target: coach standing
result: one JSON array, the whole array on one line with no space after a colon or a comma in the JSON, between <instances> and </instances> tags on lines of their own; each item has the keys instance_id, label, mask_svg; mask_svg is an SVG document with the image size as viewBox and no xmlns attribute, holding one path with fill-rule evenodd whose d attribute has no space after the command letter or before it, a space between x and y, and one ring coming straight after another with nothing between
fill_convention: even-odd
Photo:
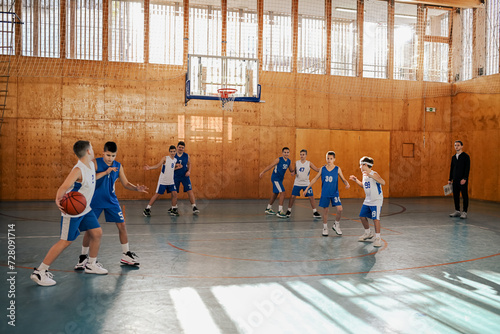
<instances>
[{"instance_id":1,"label":"coach standing","mask_svg":"<svg viewBox=\"0 0 500 334\"><path fill-rule=\"evenodd\" d=\"M448 183L452 184L455 207L455 212L449 215L451 217L459 217L462 219L467 219L468 201L468 182L470 167L470 156L463 151L463 143L458 140L454 142L454 147L457 153L452 158L450 170L450 174ZM463 211L460 213L460 192L462 193L463 203Z\"/></svg>"}]
</instances>

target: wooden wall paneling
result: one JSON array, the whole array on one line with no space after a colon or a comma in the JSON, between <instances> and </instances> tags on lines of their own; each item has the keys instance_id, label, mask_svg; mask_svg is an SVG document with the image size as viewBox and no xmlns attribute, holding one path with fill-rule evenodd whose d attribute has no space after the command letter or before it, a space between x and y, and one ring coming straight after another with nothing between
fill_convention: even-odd
<instances>
[{"instance_id":1,"label":"wooden wall paneling","mask_svg":"<svg viewBox=\"0 0 500 334\"><path fill-rule=\"evenodd\" d=\"M392 123L391 130L406 131L410 130L409 129L410 105L409 99L394 99L392 102L393 106L392 111Z\"/></svg>"},{"instance_id":2,"label":"wooden wall paneling","mask_svg":"<svg viewBox=\"0 0 500 334\"><path fill-rule=\"evenodd\" d=\"M472 115L473 127L475 130L479 130L500 129L500 94L467 94L467 108L466 112Z\"/></svg>"},{"instance_id":3,"label":"wooden wall paneling","mask_svg":"<svg viewBox=\"0 0 500 334\"><path fill-rule=\"evenodd\" d=\"M425 113L425 131L450 131L451 105L451 97L436 97L434 98L429 98L425 99L425 108L423 109ZM429 112L425 111L427 107L431 107L436 108L436 112Z\"/></svg>"},{"instance_id":4,"label":"wooden wall paneling","mask_svg":"<svg viewBox=\"0 0 500 334\"><path fill-rule=\"evenodd\" d=\"M423 123L424 107L423 100L419 98L420 99L412 99L408 100L409 106L409 111L407 123L408 124L407 131L422 131L423 127ZM398 130L395 127L394 130Z\"/></svg>"},{"instance_id":5,"label":"wooden wall paneling","mask_svg":"<svg viewBox=\"0 0 500 334\"><path fill-rule=\"evenodd\" d=\"M1 129L2 133L0 137L0 199L5 200L12 200L16 199L17 177L17 133L18 135L17 119L5 119Z\"/></svg>"},{"instance_id":6,"label":"wooden wall paneling","mask_svg":"<svg viewBox=\"0 0 500 334\"><path fill-rule=\"evenodd\" d=\"M223 146L222 169L210 172L216 174L220 173L222 176L222 198L257 198L259 191L259 126L237 125L233 125L229 126L226 120Z\"/></svg>"},{"instance_id":7,"label":"wooden wall paneling","mask_svg":"<svg viewBox=\"0 0 500 334\"><path fill-rule=\"evenodd\" d=\"M17 129L16 168L16 172L15 200L37 200L51 198L55 198L56 191L66 176L66 172L61 171L61 157L64 153L73 155L71 146L71 151L67 153L61 150L61 120L33 119L19 119L17 125Z\"/></svg>"},{"instance_id":8,"label":"wooden wall paneling","mask_svg":"<svg viewBox=\"0 0 500 334\"><path fill-rule=\"evenodd\" d=\"M4 116L4 120L6 123L8 118L18 118L18 85L19 79L16 77L9 77L9 83L6 104Z\"/></svg>"},{"instance_id":9,"label":"wooden wall paneling","mask_svg":"<svg viewBox=\"0 0 500 334\"><path fill-rule=\"evenodd\" d=\"M361 116L361 130L389 130L392 126L392 104L390 101L379 98L369 97L367 98L361 98L362 103Z\"/></svg>"},{"instance_id":10,"label":"wooden wall paneling","mask_svg":"<svg viewBox=\"0 0 500 334\"><path fill-rule=\"evenodd\" d=\"M144 126L145 128L145 132L142 151L143 153L142 166L138 166L141 168L145 165L151 166L157 164L164 156L168 155L168 149L171 144L177 146L178 138L178 130L179 128L177 123L146 122ZM148 171L143 171L142 181L149 189L149 193L146 197L154 196L160 171L159 169ZM170 200L168 196L160 196L160 199L166 199ZM186 146L187 152L189 155L189 146ZM137 170L137 178L141 175ZM131 180L131 182L140 182L135 180Z\"/></svg>"},{"instance_id":11,"label":"wooden wall paneling","mask_svg":"<svg viewBox=\"0 0 500 334\"><path fill-rule=\"evenodd\" d=\"M63 78L62 91L62 119L79 120L105 120L105 115L104 100L105 82L102 80L91 79Z\"/></svg>"},{"instance_id":12,"label":"wooden wall paneling","mask_svg":"<svg viewBox=\"0 0 500 334\"><path fill-rule=\"evenodd\" d=\"M185 111L184 100L184 93L183 86L184 80L181 78L176 78L165 81L149 81L146 83L145 100L145 118L147 122L164 122L173 123L178 121L178 116L183 115Z\"/></svg>"},{"instance_id":13,"label":"wooden wall paneling","mask_svg":"<svg viewBox=\"0 0 500 334\"><path fill-rule=\"evenodd\" d=\"M135 185L140 184L144 184L144 170L143 170L145 154L145 142L146 130L143 123L133 122L105 122L103 128L103 134L102 141L98 147L93 147L97 158L102 156L104 143L108 141L114 141L118 148L116 160L123 164L126 175L128 180ZM149 199L155 191L150 189L150 195L142 193L127 190L120 185L116 185L116 193L119 199Z\"/></svg>"},{"instance_id":14,"label":"wooden wall paneling","mask_svg":"<svg viewBox=\"0 0 500 334\"><path fill-rule=\"evenodd\" d=\"M105 78L108 80L121 80L140 81L145 82L147 79L146 75L145 66L143 63L122 62L112 61L107 61L105 68Z\"/></svg>"},{"instance_id":15,"label":"wooden wall paneling","mask_svg":"<svg viewBox=\"0 0 500 334\"><path fill-rule=\"evenodd\" d=\"M137 81L106 80L105 83L104 100L105 120L122 121L145 121L145 105L146 87L143 82Z\"/></svg>"},{"instance_id":16,"label":"wooden wall paneling","mask_svg":"<svg viewBox=\"0 0 500 334\"><path fill-rule=\"evenodd\" d=\"M31 118L60 119L62 111L62 78L52 78L20 77L18 80L18 117L23 118Z\"/></svg>"},{"instance_id":17,"label":"wooden wall paneling","mask_svg":"<svg viewBox=\"0 0 500 334\"><path fill-rule=\"evenodd\" d=\"M218 171L221 171L223 166L223 150L224 122L222 116L218 115L196 115L186 115L186 152L190 156L192 167L191 179L196 197L208 199L215 199L223 197L222 188L222 174Z\"/></svg>"},{"instance_id":18,"label":"wooden wall paneling","mask_svg":"<svg viewBox=\"0 0 500 334\"><path fill-rule=\"evenodd\" d=\"M309 75L301 74L297 80L296 105L296 126L304 128L313 128L324 129L328 128L329 107L327 91L328 87L327 77L314 75Z\"/></svg>"},{"instance_id":19,"label":"wooden wall paneling","mask_svg":"<svg viewBox=\"0 0 500 334\"><path fill-rule=\"evenodd\" d=\"M300 159L300 150L305 149L308 151L307 160L311 161L316 167L320 168L327 163L325 158L326 152L330 150L330 135L331 131L323 129L322 130L310 129L296 129L296 140L295 151L291 156L293 163ZM320 198L321 192L321 180L318 180L314 186L313 184L313 190L315 198ZM310 176L311 181L318 173L311 171Z\"/></svg>"},{"instance_id":20,"label":"wooden wall paneling","mask_svg":"<svg viewBox=\"0 0 500 334\"><path fill-rule=\"evenodd\" d=\"M425 146L422 145L421 174L420 185L421 191L420 196L443 196L443 186L447 183L449 176L449 169L451 161L450 147L452 147L452 140L450 140L450 134L447 132L433 131L435 132L427 132L426 135Z\"/></svg>"},{"instance_id":21,"label":"wooden wall paneling","mask_svg":"<svg viewBox=\"0 0 500 334\"><path fill-rule=\"evenodd\" d=\"M295 126L296 116L296 96L298 92L295 85L296 75L288 73L267 72L263 72L260 77L262 88L262 100L267 101L261 106L260 123L263 126Z\"/></svg>"},{"instance_id":22,"label":"wooden wall paneling","mask_svg":"<svg viewBox=\"0 0 500 334\"><path fill-rule=\"evenodd\" d=\"M390 178L391 184L389 188L391 196L396 197L416 197L421 196L421 192L419 183L423 176L421 171L422 147L422 133L418 131L391 131L391 141L390 150L391 154L390 167ZM403 144L414 144L414 156L410 157L403 154Z\"/></svg>"},{"instance_id":23,"label":"wooden wall paneling","mask_svg":"<svg viewBox=\"0 0 500 334\"><path fill-rule=\"evenodd\" d=\"M276 159L282 156L282 147L289 147L291 153L295 152L296 130L294 127L268 127L260 126L259 131L259 166L257 172L256 170L258 176L262 170ZM259 198L270 198L272 191L272 185L270 181L272 170L266 172L259 182ZM290 176L289 172L286 172L283 184L286 190L286 198L290 197L294 179Z\"/></svg>"},{"instance_id":24,"label":"wooden wall paneling","mask_svg":"<svg viewBox=\"0 0 500 334\"><path fill-rule=\"evenodd\" d=\"M344 96L333 94L329 94L329 118L328 123L330 129L357 130L361 129L361 101L357 97L349 96Z\"/></svg>"},{"instance_id":25,"label":"wooden wall paneling","mask_svg":"<svg viewBox=\"0 0 500 334\"><path fill-rule=\"evenodd\" d=\"M471 161L471 166L469 192L469 196L478 199L496 201L500 201L499 190L500 170L499 165L500 155L498 152L498 144L500 141L500 130L481 130L475 131L472 140L468 143L464 141L464 151L470 155Z\"/></svg>"}]
</instances>

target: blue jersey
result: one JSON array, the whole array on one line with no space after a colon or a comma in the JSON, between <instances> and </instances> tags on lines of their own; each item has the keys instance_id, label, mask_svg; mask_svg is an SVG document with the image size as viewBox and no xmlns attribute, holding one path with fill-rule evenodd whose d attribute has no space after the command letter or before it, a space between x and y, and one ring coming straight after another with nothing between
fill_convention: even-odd
<instances>
[{"instance_id":1,"label":"blue jersey","mask_svg":"<svg viewBox=\"0 0 500 334\"><path fill-rule=\"evenodd\" d=\"M271 178L272 181L283 181L286 170L288 169L291 163L290 159L285 160L282 156L281 158L280 156L278 164L274 167L273 172Z\"/></svg>"},{"instance_id":2,"label":"blue jersey","mask_svg":"<svg viewBox=\"0 0 500 334\"><path fill-rule=\"evenodd\" d=\"M113 171L109 174L104 176L97 180L94 195L91 204L91 208L107 208L114 207L119 204L118 200L115 193L115 183L119 176L121 165L118 161L113 161L113 165L109 166L105 163L103 158L97 158L96 161L97 166L96 173L100 173L105 171L111 167L116 167L118 171Z\"/></svg>"},{"instance_id":3,"label":"blue jersey","mask_svg":"<svg viewBox=\"0 0 500 334\"><path fill-rule=\"evenodd\" d=\"M189 158L189 157L187 153L183 153L181 157L177 154L176 153L175 157L177 160L177 164L179 164L179 162L182 166L183 167L174 171L174 179L179 180L177 179L182 179L185 175L188 169L187 164L188 166Z\"/></svg>"},{"instance_id":4,"label":"blue jersey","mask_svg":"<svg viewBox=\"0 0 500 334\"><path fill-rule=\"evenodd\" d=\"M328 171L327 167L323 166L321 170L322 190L321 197L339 197L338 184L338 170L340 169L336 165L332 171Z\"/></svg>"}]
</instances>

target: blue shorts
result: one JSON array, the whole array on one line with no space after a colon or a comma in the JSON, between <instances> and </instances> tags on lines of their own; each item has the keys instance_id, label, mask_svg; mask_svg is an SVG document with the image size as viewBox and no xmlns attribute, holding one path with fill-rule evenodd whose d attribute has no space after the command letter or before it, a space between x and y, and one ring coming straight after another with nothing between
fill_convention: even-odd
<instances>
[{"instance_id":1,"label":"blue shorts","mask_svg":"<svg viewBox=\"0 0 500 334\"><path fill-rule=\"evenodd\" d=\"M183 186L183 192L187 192L193 189L191 184L190 177L188 176L183 176L183 177L176 179L174 179L176 189L180 190L180 186L181 182Z\"/></svg>"},{"instance_id":2,"label":"blue shorts","mask_svg":"<svg viewBox=\"0 0 500 334\"><path fill-rule=\"evenodd\" d=\"M378 206L371 206L363 205L360 212L359 216L369 218L375 220L380 220L380 214L382 205Z\"/></svg>"},{"instance_id":3,"label":"blue shorts","mask_svg":"<svg viewBox=\"0 0 500 334\"><path fill-rule=\"evenodd\" d=\"M173 185L170 185L158 184L156 191L156 193L160 194L160 195L165 193L166 190L168 194L172 192L177 191L176 186L172 184Z\"/></svg>"},{"instance_id":4,"label":"blue shorts","mask_svg":"<svg viewBox=\"0 0 500 334\"><path fill-rule=\"evenodd\" d=\"M285 189L283 185L282 180L271 180L273 185L273 193L278 194L285 191Z\"/></svg>"},{"instance_id":5,"label":"blue shorts","mask_svg":"<svg viewBox=\"0 0 500 334\"><path fill-rule=\"evenodd\" d=\"M61 216L61 229L60 240L74 241L80 233L91 229L100 228L99 223L93 211L91 211L86 214L82 216L74 218L67 216Z\"/></svg>"},{"instance_id":6,"label":"blue shorts","mask_svg":"<svg viewBox=\"0 0 500 334\"><path fill-rule=\"evenodd\" d=\"M292 196L300 196L301 191L305 190L308 187L306 186L295 186L295 184L292 190ZM306 194L305 192L304 195L305 197L309 197L313 196L313 191L310 187Z\"/></svg>"},{"instance_id":7,"label":"blue shorts","mask_svg":"<svg viewBox=\"0 0 500 334\"><path fill-rule=\"evenodd\" d=\"M98 220L101 214L103 210L104 211L105 219L106 222L119 223L123 223L124 219L122 211L120 206L116 204L116 206L105 208L91 208L94 213Z\"/></svg>"},{"instance_id":8,"label":"blue shorts","mask_svg":"<svg viewBox=\"0 0 500 334\"><path fill-rule=\"evenodd\" d=\"M341 202L340 197L325 197L321 196L320 199L319 203L319 207L325 208L329 207L330 203L335 207L336 206L341 206Z\"/></svg>"}]
</instances>

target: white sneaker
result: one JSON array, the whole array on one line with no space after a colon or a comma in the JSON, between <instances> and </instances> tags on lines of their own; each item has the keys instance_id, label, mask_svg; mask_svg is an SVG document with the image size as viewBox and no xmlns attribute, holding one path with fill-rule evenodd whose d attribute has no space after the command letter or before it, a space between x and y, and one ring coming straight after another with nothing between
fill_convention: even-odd
<instances>
[{"instance_id":1,"label":"white sneaker","mask_svg":"<svg viewBox=\"0 0 500 334\"><path fill-rule=\"evenodd\" d=\"M461 219L466 219L467 217L467 212L462 212L460 216Z\"/></svg>"},{"instance_id":2,"label":"white sneaker","mask_svg":"<svg viewBox=\"0 0 500 334\"><path fill-rule=\"evenodd\" d=\"M376 238L375 237L373 244L374 247L381 247L382 245L382 241L380 237Z\"/></svg>"},{"instance_id":3,"label":"white sneaker","mask_svg":"<svg viewBox=\"0 0 500 334\"><path fill-rule=\"evenodd\" d=\"M121 261L120 259L121 264L124 264L132 266L139 266L140 263L133 257L138 257L136 254L130 251L126 252L128 253L123 253L122 256Z\"/></svg>"},{"instance_id":4,"label":"white sneaker","mask_svg":"<svg viewBox=\"0 0 500 334\"><path fill-rule=\"evenodd\" d=\"M336 221L335 221L332 227L332 228L336 233L338 235L342 235L342 232L340 228L340 223Z\"/></svg>"},{"instance_id":5,"label":"white sneaker","mask_svg":"<svg viewBox=\"0 0 500 334\"><path fill-rule=\"evenodd\" d=\"M108 270L104 269L101 263L97 262L96 262L93 264L87 263L85 267L85 273L92 274L100 274L98 275L108 274Z\"/></svg>"},{"instance_id":6,"label":"white sneaker","mask_svg":"<svg viewBox=\"0 0 500 334\"><path fill-rule=\"evenodd\" d=\"M455 212L450 214L449 216L452 217L460 217L461 215L460 211L455 211Z\"/></svg>"},{"instance_id":7,"label":"white sneaker","mask_svg":"<svg viewBox=\"0 0 500 334\"><path fill-rule=\"evenodd\" d=\"M326 236L324 237L328 236L328 228L324 227L326 228L323 228L322 236Z\"/></svg>"},{"instance_id":8,"label":"white sneaker","mask_svg":"<svg viewBox=\"0 0 500 334\"><path fill-rule=\"evenodd\" d=\"M360 238L357 240L362 242L368 240L366 239L370 239L374 237L374 235L373 231L370 230L370 232L365 232L362 236L358 237Z\"/></svg>"},{"instance_id":9,"label":"white sneaker","mask_svg":"<svg viewBox=\"0 0 500 334\"><path fill-rule=\"evenodd\" d=\"M56 282L53 278L53 274L47 271L40 271L36 268L34 268L34 270L30 277L33 281L42 286L51 286L56 284Z\"/></svg>"}]
</instances>

